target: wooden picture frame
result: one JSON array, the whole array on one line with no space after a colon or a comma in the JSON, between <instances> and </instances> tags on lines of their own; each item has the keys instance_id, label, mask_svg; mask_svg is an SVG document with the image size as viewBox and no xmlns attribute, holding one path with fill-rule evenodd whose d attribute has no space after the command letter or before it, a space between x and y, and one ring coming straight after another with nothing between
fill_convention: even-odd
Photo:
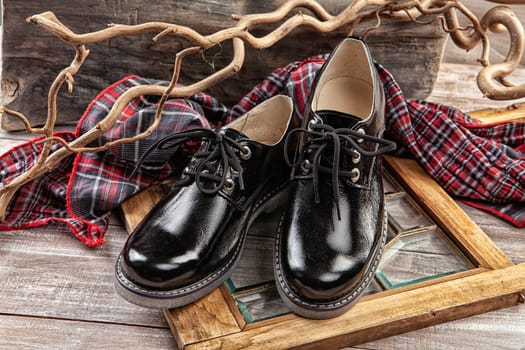
<instances>
[{"instance_id":1,"label":"wooden picture frame","mask_svg":"<svg viewBox=\"0 0 525 350\"><path fill-rule=\"evenodd\" d=\"M385 337L518 304L525 302L525 263L515 265L468 216L452 198L413 160L386 156L384 162L388 172L468 259L472 265L470 269L361 297L358 303L346 313L336 318L325 320L308 320L292 314L282 315L251 323L246 322L228 288L222 286L203 299L185 307L163 311L180 349L267 349L312 348L335 349L355 345ZM162 189L154 188L128 200L122 207L127 231L131 231L164 193Z\"/></svg>"}]
</instances>

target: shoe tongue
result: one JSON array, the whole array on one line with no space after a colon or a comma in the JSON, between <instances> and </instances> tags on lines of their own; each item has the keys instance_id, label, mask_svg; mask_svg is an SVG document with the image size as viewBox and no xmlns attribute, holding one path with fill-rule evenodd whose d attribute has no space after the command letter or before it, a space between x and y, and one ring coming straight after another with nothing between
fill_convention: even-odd
<instances>
[{"instance_id":1,"label":"shoe tongue","mask_svg":"<svg viewBox=\"0 0 525 350\"><path fill-rule=\"evenodd\" d=\"M357 124L362 121L362 119L354 115L336 111L328 110L323 110L315 112L323 121L323 123L331 126L336 129L341 128L347 128L351 129Z\"/></svg>"}]
</instances>

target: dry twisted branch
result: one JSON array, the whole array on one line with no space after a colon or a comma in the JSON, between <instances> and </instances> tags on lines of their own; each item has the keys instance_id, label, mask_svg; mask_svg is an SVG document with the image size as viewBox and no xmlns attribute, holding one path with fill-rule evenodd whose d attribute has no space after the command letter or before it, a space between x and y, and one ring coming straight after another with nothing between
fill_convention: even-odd
<instances>
[{"instance_id":1,"label":"dry twisted branch","mask_svg":"<svg viewBox=\"0 0 525 350\"><path fill-rule=\"evenodd\" d=\"M52 169L64 158L75 152L100 151L121 143L132 142L147 137L155 129L161 117L163 103L169 97L189 97L214 85L238 72L244 63L244 43L260 49L270 47L299 26L308 26L322 33L331 32L346 25L352 30L359 23L366 19L377 18L379 26L381 15L404 21L415 21L423 15L439 18L445 16L444 27L461 47L469 48L482 42L484 50L480 61L486 66L477 82L484 93L494 98L525 96L525 86L512 87L504 78L514 70L523 52L523 29L508 10L499 7L487 14L481 22L458 0L354 0L336 16L330 14L314 0L293 0L285 2L279 9L269 13L234 16L238 21L235 26L205 36L188 27L170 23L153 22L137 25L112 25L103 30L84 34L76 34L60 22L53 13L48 12L30 17L28 21L40 26L74 47L76 54L71 64L59 73L49 91L48 100L48 116L45 126L39 129L31 128L27 117L3 107L2 112L11 114L21 120L29 132L45 135L43 149L37 162L31 169L0 189L0 218L3 218L10 199L22 185ZM152 32L157 34L154 40L170 35L184 38L195 45L176 54L174 71L169 87L148 85L131 88L120 96L107 116L92 129L69 144L53 135L56 121L56 98L63 84L67 83L70 91L73 87L73 77L90 53L84 45L108 40L117 36L138 35ZM156 115L156 121L143 133L131 138L118 140L99 147L85 147L114 125L128 102L141 95L155 95L162 96ZM227 40L233 40L234 57L228 65L205 78L188 86L176 86L182 60L187 56L199 50L206 50ZM503 25L513 37L509 53L502 64L490 65L488 58L489 44L486 30L498 29L497 25ZM249 30L260 24L272 24L285 20L272 31L261 37L253 36ZM473 30L470 34L464 34L457 23L456 10L471 21ZM313 16L299 12L284 20L286 16L298 8L305 8L312 12ZM50 150L53 142L60 142L64 147L50 155ZM524 3L517 0L498 0L505 3ZM504 83L504 87L496 86L494 80Z\"/></svg>"}]
</instances>

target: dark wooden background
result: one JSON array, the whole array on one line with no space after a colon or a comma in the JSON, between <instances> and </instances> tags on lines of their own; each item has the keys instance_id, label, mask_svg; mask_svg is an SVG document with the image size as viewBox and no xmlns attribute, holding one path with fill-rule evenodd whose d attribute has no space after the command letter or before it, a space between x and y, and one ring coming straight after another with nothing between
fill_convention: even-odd
<instances>
[{"instance_id":1,"label":"dark wooden background","mask_svg":"<svg viewBox=\"0 0 525 350\"><path fill-rule=\"evenodd\" d=\"M83 1L37 0L31 1L3 0L4 17L2 53L2 103L26 115L34 125L43 124L47 114L47 91L58 72L69 64L75 53L70 46L37 26L25 22L26 17L46 11L53 11L61 21L75 32L80 34L105 28L109 23L136 24L155 21L175 23L192 27L202 34L208 34L234 25L231 14L245 14L272 11L285 0L262 1L250 0L219 1L215 0L196 1L188 0L168 1L154 0L146 2L138 0L118 1L95 0ZM156 33L146 35L116 38L106 42L88 45L91 52L84 66L75 77L76 85L71 95L63 88L58 103L59 112L58 121L77 121L90 101L105 87L129 74L160 79L169 80L175 53L189 44L180 38L166 37L156 43L151 40ZM368 41L376 60L392 71L408 96L423 98L429 95L435 80L445 39L444 34L438 26L425 26L410 24L392 26L387 24L370 34ZM308 28L300 28L271 48L260 51L247 47L245 64L241 72L208 91L224 103L232 105L274 69L315 54L329 52L346 33L347 28L332 34L320 34ZM217 67L222 67L231 61L231 43L226 42L221 49L213 48L205 53L206 60L198 54L189 58L183 68L180 83L194 82L214 72L209 62L213 60ZM328 11L336 15L349 1L335 0L320 0ZM7 130L21 129L22 124L12 117L2 119L2 127ZM255 33L259 35L268 32L268 27L256 28ZM362 24L360 32L376 22Z\"/></svg>"}]
</instances>

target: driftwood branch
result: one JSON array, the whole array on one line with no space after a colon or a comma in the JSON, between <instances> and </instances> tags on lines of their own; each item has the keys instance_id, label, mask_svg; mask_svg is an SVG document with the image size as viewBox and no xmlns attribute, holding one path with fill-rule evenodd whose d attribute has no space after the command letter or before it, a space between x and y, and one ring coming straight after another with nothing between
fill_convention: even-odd
<instances>
[{"instance_id":1,"label":"driftwood branch","mask_svg":"<svg viewBox=\"0 0 525 350\"><path fill-rule=\"evenodd\" d=\"M525 34L523 26L513 12L507 7L499 6L493 8L485 14L479 22L474 21L470 18L473 24L473 30L467 34L462 31L455 31L451 33L451 38L458 47L469 50L475 47L482 41L483 50L482 55L478 60L484 67L478 75L477 81L480 89L487 97L500 100L515 99L525 96L525 84L515 86L508 82L507 78L518 66L525 48ZM504 62L493 64L489 61L490 43L485 33L490 30L494 32L508 32L511 38L508 52ZM458 21L456 11L452 10L445 14L447 24L454 27L458 25Z\"/></svg>"},{"instance_id":2,"label":"driftwood branch","mask_svg":"<svg viewBox=\"0 0 525 350\"><path fill-rule=\"evenodd\" d=\"M488 97L499 99L510 99L525 96L525 85L513 86L505 79L516 68L523 53L524 39L523 27L508 8L496 7L479 20L458 0L354 0L337 15L330 14L314 0L290 0L273 12L240 16L232 15L237 22L235 26L207 35L203 35L188 27L171 23L153 22L136 25L113 24L102 30L83 34L76 34L58 20L52 12L31 16L28 21L41 27L72 46L75 50L75 56L71 64L60 72L49 90L47 120L43 128L32 128L27 118L20 113L4 108L0 111L12 115L21 120L28 132L45 135L42 150L36 165L0 189L0 218L4 217L7 206L12 197L21 186L52 169L64 158L76 152L101 151L122 143L134 142L149 136L159 123L164 102L170 97L189 97L214 85L237 73L243 65L245 44L261 49L272 46L297 27L308 26L322 33L331 32L348 25L350 34L359 23L367 19L376 19L378 27L385 16L401 21L426 22L418 19L423 16L442 21L444 30L450 33L455 43L462 48L469 49L481 43L484 49L480 61L484 67L478 77L478 86ZM175 54L174 71L169 86L146 85L131 88L119 97L106 117L93 128L70 143L53 135L57 118L56 97L65 83L70 92L73 88L75 75L90 53L86 45L109 40L119 36L141 35L147 33L157 33L152 40L160 40L166 36L178 36L194 45ZM98 147L87 147L92 141L96 140L115 124L127 103L142 95L153 95L162 96L154 122L146 131L134 137L114 141ZM233 40L233 59L228 65L201 80L186 86L176 86L183 59L191 54L219 45L226 40ZM504 63L492 64L488 60L489 42L487 34L489 30L497 31L506 30L511 36L511 44ZM260 24L277 24L274 30L258 38L249 31ZM457 13L461 13L472 23L463 28L458 25ZM59 142L64 146L50 155L50 150L53 142ZM517 0L500 0L499 3L525 3ZM308 9L312 14L307 14L296 9Z\"/></svg>"}]
</instances>

